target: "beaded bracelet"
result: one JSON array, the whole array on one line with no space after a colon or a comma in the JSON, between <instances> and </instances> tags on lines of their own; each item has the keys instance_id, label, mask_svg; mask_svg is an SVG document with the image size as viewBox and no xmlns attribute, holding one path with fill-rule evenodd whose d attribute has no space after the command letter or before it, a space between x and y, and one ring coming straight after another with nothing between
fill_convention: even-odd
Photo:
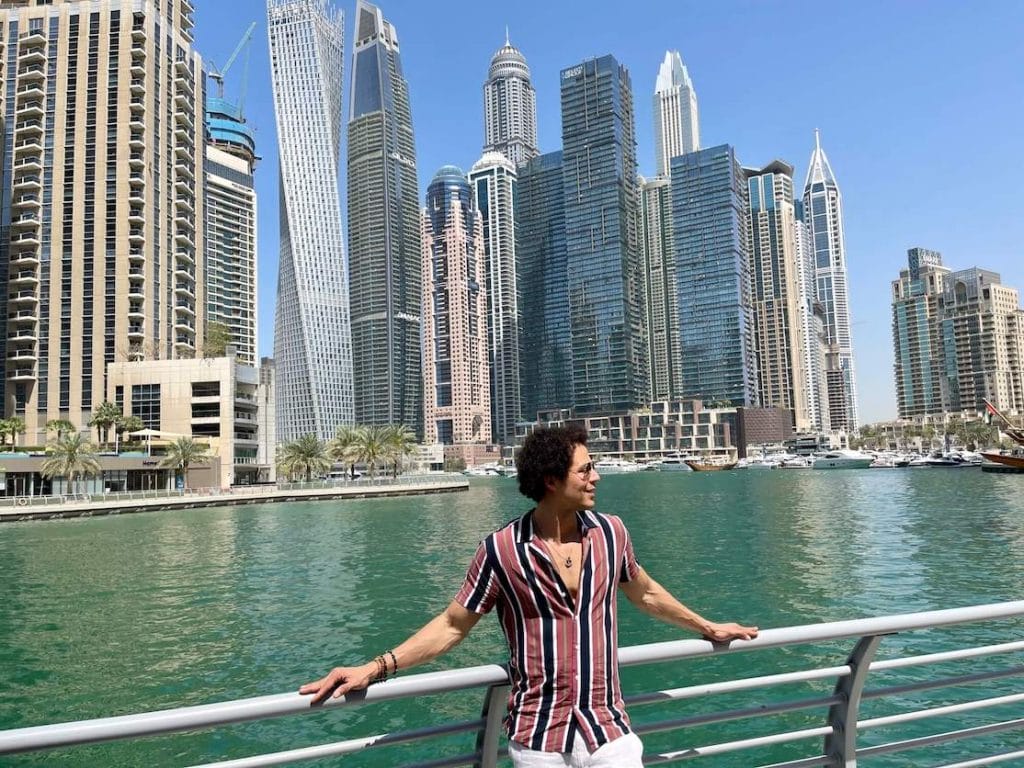
<instances>
[{"instance_id":1,"label":"beaded bracelet","mask_svg":"<svg viewBox=\"0 0 1024 768\"><path fill-rule=\"evenodd\" d=\"M391 658L393 665L392 675L397 677L398 667L397 660L392 650L388 650L387 653Z\"/></svg>"}]
</instances>

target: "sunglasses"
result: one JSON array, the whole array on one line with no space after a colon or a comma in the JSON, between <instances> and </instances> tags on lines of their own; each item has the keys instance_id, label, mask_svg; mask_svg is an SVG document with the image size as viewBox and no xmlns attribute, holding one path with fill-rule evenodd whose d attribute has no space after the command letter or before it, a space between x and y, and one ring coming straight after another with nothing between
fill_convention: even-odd
<instances>
[{"instance_id":1,"label":"sunglasses","mask_svg":"<svg viewBox=\"0 0 1024 768\"><path fill-rule=\"evenodd\" d=\"M590 461L582 467L574 471L578 473L581 477L586 478L595 470L595 461Z\"/></svg>"}]
</instances>

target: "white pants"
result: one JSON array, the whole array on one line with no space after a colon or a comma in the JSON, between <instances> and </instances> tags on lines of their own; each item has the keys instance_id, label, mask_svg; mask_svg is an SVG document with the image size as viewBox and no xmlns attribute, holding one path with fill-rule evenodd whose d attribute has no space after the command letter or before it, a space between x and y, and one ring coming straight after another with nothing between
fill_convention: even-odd
<instances>
[{"instance_id":1,"label":"white pants","mask_svg":"<svg viewBox=\"0 0 1024 768\"><path fill-rule=\"evenodd\" d=\"M642 768L643 744L635 733L627 734L603 745L594 752L590 752L585 741L577 730L575 736L571 753L560 753L532 750L516 742L509 742L509 754L515 768Z\"/></svg>"}]
</instances>

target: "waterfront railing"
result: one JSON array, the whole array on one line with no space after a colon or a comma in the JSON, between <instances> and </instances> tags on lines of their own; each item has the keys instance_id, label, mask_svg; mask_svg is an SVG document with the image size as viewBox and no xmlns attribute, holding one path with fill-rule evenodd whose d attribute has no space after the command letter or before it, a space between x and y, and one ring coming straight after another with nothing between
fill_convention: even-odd
<instances>
[{"instance_id":1,"label":"waterfront railing","mask_svg":"<svg viewBox=\"0 0 1024 768\"><path fill-rule=\"evenodd\" d=\"M645 765L658 765L739 753L743 765L770 768L854 767L863 759L906 752L911 765L941 768L973 768L1024 759L1021 739L983 739L1024 729L1021 653L1024 649L1024 601L763 630L756 639L723 645L695 639L622 648L619 657L621 666L656 665L666 670L685 660L739 653L775 653L784 664L809 656L791 653L796 646L814 647L813 657L831 662L817 666L639 693L626 698L639 734L671 732L679 747L647 755ZM505 667L488 665L401 677L311 709L308 696L288 693L116 717L0 731L0 755L215 727L228 724L454 692L481 697L481 716L457 722L430 723L431 707L417 708L423 720L408 730L354 736L341 741L205 764L207 768L247 768L280 765L408 743L445 739L461 733L464 744L461 753L445 757L433 746L430 760L406 764L408 768L476 767L494 768L506 753L499 737L509 688ZM801 727L785 727L757 736L700 742L708 727L740 721L763 721L769 730L789 713L801 713ZM666 705L691 699L701 702L701 713L650 722L637 721L644 705ZM969 758L949 762L932 754L925 762L920 749L959 742ZM782 762L764 762L766 750L785 744L803 746L804 755ZM887 714L864 717L862 703L887 701ZM740 706L715 699L730 694L743 698ZM895 681L885 678L901 670L914 670L908 677ZM808 684L827 687L815 695L803 695ZM984 637L984 645L957 642L967 637ZM879 651L889 645L897 653L880 659ZM917 693L936 697L923 703ZM925 647L929 652L907 653Z\"/></svg>"},{"instance_id":2,"label":"waterfront railing","mask_svg":"<svg viewBox=\"0 0 1024 768\"><path fill-rule=\"evenodd\" d=\"M428 487L467 481L463 475L455 473L413 473L394 476L382 474L374 477L365 476L353 479L341 478L289 483L285 482L262 484L233 486L229 488L207 487L184 489L159 489L139 491L93 493L74 493L54 495L34 495L0 496L0 508L47 507L66 505L104 503L116 504L147 500L219 496L230 497L240 495L269 496L294 491L309 491L351 488L376 488L384 486L419 486Z\"/></svg>"}]
</instances>

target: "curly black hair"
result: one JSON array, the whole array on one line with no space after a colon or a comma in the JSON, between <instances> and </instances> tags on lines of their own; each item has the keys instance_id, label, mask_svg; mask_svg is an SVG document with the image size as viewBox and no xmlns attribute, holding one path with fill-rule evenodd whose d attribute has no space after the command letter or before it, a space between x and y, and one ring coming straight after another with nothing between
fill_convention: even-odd
<instances>
[{"instance_id":1,"label":"curly black hair","mask_svg":"<svg viewBox=\"0 0 1024 768\"><path fill-rule=\"evenodd\" d=\"M520 493L539 503L547 491L545 481L549 478L564 479L568 475L576 445L587 445L587 431L578 425L537 429L526 438L516 460L518 482Z\"/></svg>"}]
</instances>

